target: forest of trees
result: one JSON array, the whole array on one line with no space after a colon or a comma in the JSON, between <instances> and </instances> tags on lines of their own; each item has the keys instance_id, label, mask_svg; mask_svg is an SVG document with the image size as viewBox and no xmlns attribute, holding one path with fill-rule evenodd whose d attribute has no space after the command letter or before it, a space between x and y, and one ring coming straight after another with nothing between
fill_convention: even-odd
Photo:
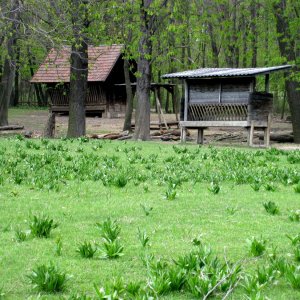
<instances>
[{"instance_id":1,"label":"forest of trees","mask_svg":"<svg viewBox=\"0 0 300 300\"><path fill-rule=\"evenodd\" d=\"M286 94L290 107L292 117L295 141L300 143L300 77L299 73L300 59L300 1L286 0L116 0L109 1L99 0L0 0L0 126L7 124L7 105L17 105L23 100L35 97L39 105L47 105L44 88L38 85L30 86L29 80L50 49L68 45L72 46L71 66L72 66L69 136L76 136L84 134L84 108L83 101L86 94L87 66L87 45L112 44L124 44L125 58L136 60L138 65L137 76L136 131L134 138L144 140L149 138L150 108L149 94L151 81L161 82L161 74L203 67L254 67L290 64L294 66L290 74L274 74L271 89L278 101Z\"/></svg>"}]
</instances>

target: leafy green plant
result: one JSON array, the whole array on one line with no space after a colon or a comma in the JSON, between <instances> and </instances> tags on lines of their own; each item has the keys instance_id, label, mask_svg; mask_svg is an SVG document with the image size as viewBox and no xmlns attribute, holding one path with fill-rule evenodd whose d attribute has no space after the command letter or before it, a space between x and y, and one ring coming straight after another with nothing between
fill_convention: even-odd
<instances>
[{"instance_id":1,"label":"leafy green plant","mask_svg":"<svg viewBox=\"0 0 300 300\"><path fill-rule=\"evenodd\" d=\"M148 246L150 246L149 241L150 243L150 240L149 235L148 237L146 231L144 231L142 232L138 227L138 238L141 243L142 247L145 248Z\"/></svg>"},{"instance_id":2,"label":"leafy green plant","mask_svg":"<svg viewBox=\"0 0 300 300\"><path fill-rule=\"evenodd\" d=\"M266 191L271 191L273 192L277 190L275 189L277 189L275 184L273 183L275 182L269 182L265 184L264 183L264 187Z\"/></svg>"},{"instance_id":3,"label":"leafy green plant","mask_svg":"<svg viewBox=\"0 0 300 300\"><path fill-rule=\"evenodd\" d=\"M296 234L298 235L292 236L286 235L291 242L292 246L295 246L300 245L300 234Z\"/></svg>"},{"instance_id":4,"label":"leafy green plant","mask_svg":"<svg viewBox=\"0 0 300 300\"><path fill-rule=\"evenodd\" d=\"M233 215L238 211L237 207L231 207L227 206L226 209L227 214L232 215Z\"/></svg>"},{"instance_id":5,"label":"leafy green plant","mask_svg":"<svg viewBox=\"0 0 300 300\"><path fill-rule=\"evenodd\" d=\"M249 243L250 249L249 251L251 255L255 257L260 256L264 253L266 249L266 245L267 241L263 239L262 238L258 239L254 237L250 238L252 239L247 240L248 245Z\"/></svg>"},{"instance_id":6,"label":"leafy green plant","mask_svg":"<svg viewBox=\"0 0 300 300\"><path fill-rule=\"evenodd\" d=\"M5 295L4 288L2 287L0 287L0 300L5 299L5 297L4 299Z\"/></svg>"},{"instance_id":7,"label":"leafy green plant","mask_svg":"<svg viewBox=\"0 0 300 300\"><path fill-rule=\"evenodd\" d=\"M26 240L27 238L27 233L19 228L18 227L15 231L15 238L17 242L22 242Z\"/></svg>"},{"instance_id":8,"label":"leafy green plant","mask_svg":"<svg viewBox=\"0 0 300 300\"><path fill-rule=\"evenodd\" d=\"M106 241L106 239L103 243L102 252L103 255L102 256L103 258L112 259L116 259L124 255L123 253L124 247L121 245L119 239L112 241Z\"/></svg>"},{"instance_id":9,"label":"leafy green plant","mask_svg":"<svg viewBox=\"0 0 300 300\"><path fill-rule=\"evenodd\" d=\"M58 237L55 242L55 253L57 256L61 256L62 254L62 238L60 237Z\"/></svg>"},{"instance_id":10,"label":"leafy green plant","mask_svg":"<svg viewBox=\"0 0 300 300\"><path fill-rule=\"evenodd\" d=\"M168 272L169 282L170 280L170 284L169 286L171 291L180 291L183 287L186 282L186 271L178 266L174 265L174 266L169 267Z\"/></svg>"},{"instance_id":11,"label":"leafy green plant","mask_svg":"<svg viewBox=\"0 0 300 300\"><path fill-rule=\"evenodd\" d=\"M142 204L140 204L141 207L146 216L149 216L151 212L153 209L153 207L148 207Z\"/></svg>"},{"instance_id":12,"label":"leafy green plant","mask_svg":"<svg viewBox=\"0 0 300 300\"><path fill-rule=\"evenodd\" d=\"M174 185L170 185L172 186L169 186L165 193L164 199L165 198L167 200L171 201L175 200L177 194L176 187Z\"/></svg>"},{"instance_id":13,"label":"leafy green plant","mask_svg":"<svg viewBox=\"0 0 300 300\"><path fill-rule=\"evenodd\" d=\"M58 223L54 223L53 219L51 219L47 216L43 215L39 215L37 216L35 215L31 217L31 221L29 225L31 232L31 233L34 237L43 238L49 238L52 230L58 227Z\"/></svg>"},{"instance_id":14,"label":"leafy green plant","mask_svg":"<svg viewBox=\"0 0 300 300\"><path fill-rule=\"evenodd\" d=\"M118 237L121 231L121 229L119 225L118 225L116 221L117 220L113 221L109 218L108 218L102 223L96 223L96 224L98 227L100 229L102 238L106 240L107 241L111 241L111 242L115 241Z\"/></svg>"},{"instance_id":15,"label":"leafy green plant","mask_svg":"<svg viewBox=\"0 0 300 300\"><path fill-rule=\"evenodd\" d=\"M296 193L300 193L300 182L298 182L298 184L294 186L294 190Z\"/></svg>"},{"instance_id":16,"label":"leafy green plant","mask_svg":"<svg viewBox=\"0 0 300 300\"><path fill-rule=\"evenodd\" d=\"M126 172L125 171L121 171L123 172L120 172L115 176L114 181L115 182L113 182L116 187L120 188L124 188L127 184L129 180L129 178Z\"/></svg>"},{"instance_id":17,"label":"leafy green plant","mask_svg":"<svg viewBox=\"0 0 300 300\"><path fill-rule=\"evenodd\" d=\"M258 279L257 276L251 275L246 275L242 284L242 285L246 294L257 297L261 290L265 285L265 282L264 284L260 284Z\"/></svg>"},{"instance_id":18,"label":"leafy green plant","mask_svg":"<svg viewBox=\"0 0 300 300\"><path fill-rule=\"evenodd\" d=\"M79 245L76 251L77 252L79 253L82 258L93 258L93 257L97 250L90 242L85 241Z\"/></svg>"},{"instance_id":19,"label":"leafy green plant","mask_svg":"<svg viewBox=\"0 0 300 300\"><path fill-rule=\"evenodd\" d=\"M200 297L202 298L207 295L210 291L217 283L217 278L215 274L211 274L201 273L197 274L196 272L196 274L192 274L188 276L187 280L187 284L190 291L195 297Z\"/></svg>"},{"instance_id":20,"label":"leafy green plant","mask_svg":"<svg viewBox=\"0 0 300 300\"><path fill-rule=\"evenodd\" d=\"M220 188L219 183L218 183L214 181L212 181L210 187L208 189L211 193L216 194L218 194L220 192Z\"/></svg>"},{"instance_id":21,"label":"leafy green plant","mask_svg":"<svg viewBox=\"0 0 300 300\"><path fill-rule=\"evenodd\" d=\"M285 279L286 277L286 279L294 289L300 290L300 267L294 265L288 264L286 268Z\"/></svg>"},{"instance_id":22,"label":"leafy green plant","mask_svg":"<svg viewBox=\"0 0 300 300\"><path fill-rule=\"evenodd\" d=\"M27 276L34 287L36 289L39 291L50 293L54 293L63 291L65 289L67 281L68 281L68 277L66 273L59 270L57 266L52 263L51 262L48 266L43 264L38 266Z\"/></svg>"},{"instance_id":23,"label":"leafy green plant","mask_svg":"<svg viewBox=\"0 0 300 300\"><path fill-rule=\"evenodd\" d=\"M270 201L268 202L263 203L264 209L265 207L266 212L272 215L276 215L279 214L279 207L274 203L276 202Z\"/></svg>"},{"instance_id":24,"label":"leafy green plant","mask_svg":"<svg viewBox=\"0 0 300 300\"><path fill-rule=\"evenodd\" d=\"M288 264L285 258L283 257L276 257L271 259L271 268L275 271L279 272L279 276L283 276L286 272Z\"/></svg>"},{"instance_id":25,"label":"leafy green plant","mask_svg":"<svg viewBox=\"0 0 300 300\"><path fill-rule=\"evenodd\" d=\"M300 222L300 210L296 210L296 211L291 210L288 217L290 221L295 222Z\"/></svg>"},{"instance_id":26,"label":"leafy green plant","mask_svg":"<svg viewBox=\"0 0 300 300\"><path fill-rule=\"evenodd\" d=\"M300 245L295 245L297 246L294 246L293 252L294 254L294 258L296 262L300 262Z\"/></svg>"}]
</instances>

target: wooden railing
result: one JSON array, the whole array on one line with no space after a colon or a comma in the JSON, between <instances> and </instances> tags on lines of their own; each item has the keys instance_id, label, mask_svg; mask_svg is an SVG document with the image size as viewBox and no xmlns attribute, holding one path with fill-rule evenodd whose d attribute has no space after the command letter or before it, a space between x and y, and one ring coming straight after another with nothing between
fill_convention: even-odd
<instances>
[{"instance_id":1,"label":"wooden railing","mask_svg":"<svg viewBox=\"0 0 300 300\"><path fill-rule=\"evenodd\" d=\"M188 109L188 121L243 121L247 120L248 112L248 104L189 104Z\"/></svg>"}]
</instances>

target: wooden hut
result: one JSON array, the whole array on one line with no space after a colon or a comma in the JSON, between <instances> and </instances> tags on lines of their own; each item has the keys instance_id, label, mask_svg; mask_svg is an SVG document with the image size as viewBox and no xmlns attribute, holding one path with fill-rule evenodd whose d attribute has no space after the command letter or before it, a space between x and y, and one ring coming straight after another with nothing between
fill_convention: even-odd
<instances>
[{"instance_id":1,"label":"wooden hut","mask_svg":"<svg viewBox=\"0 0 300 300\"><path fill-rule=\"evenodd\" d=\"M125 82L123 68L122 49L123 45L113 45L109 46L99 46L97 47L89 46L88 50L89 62L88 85L88 96L86 102L86 112L91 112L110 117L120 117L125 115L126 101L126 90L125 86L117 85ZM70 59L71 47L64 47L60 50L52 49L43 63L36 72L31 81L33 83L45 84L49 95L50 109L52 113L68 112L69 106ZM135 81L133 74L131 74L131 80Z\"/></svg>"},{"instance_id":2,"label":"wooden hut","mask_svg":"<svg viewBox=\"0 0 300 300\"><path fill-rule=\"evenodd\" d=\"M264 130L264 140L265 146L269 146L272 107L273 101L273 96L269 91L269 74L276 71L289 69L292 66L287 65L261 68L206 68L163 75L162 77L169 79L176 78L184 80L185 90L185 94L183 104L183 120L180 121L181 133L181 140L185 142L187 128L198 129L198 134L197 143L203 143L203 133L205 128L214 126L218 127L237 126L247 128L248 132L248 142L251 147L253 144L253 136L255 128ZM265 92L260 92L256 91L256 75L265 75Z\"/></svg>"}]
</instances>

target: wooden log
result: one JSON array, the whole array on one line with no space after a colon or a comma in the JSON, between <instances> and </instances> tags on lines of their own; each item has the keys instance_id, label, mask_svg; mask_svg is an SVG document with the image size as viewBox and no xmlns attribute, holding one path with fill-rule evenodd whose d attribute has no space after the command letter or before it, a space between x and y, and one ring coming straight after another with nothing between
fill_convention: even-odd
<instances>
[{"instance_id":1,"label":"wooden log","mask_svg":"<svg viewBox=\"0 0 300 300\"><path fill-rule=\"evenodd\" d=\"M24 129L24 126L16 125L9 125L5 126L1 126L0 128L0 131L5 131L16 130L20 130Z\"/></svg>"},{"instance_id":2,"label":"wooden log","mask_svg":"<svg viewBox=\"0 0 300 300\"><path fill-rule=\"evenodd\" d=\"M294 142L294 138L292 134L290 133L271 133L270 136L270 140L273 141L280 143L292 143ZM258 136L260 140L264 140L264 133L258 133L257 136Z\"/></svg>"}]
</instances>

